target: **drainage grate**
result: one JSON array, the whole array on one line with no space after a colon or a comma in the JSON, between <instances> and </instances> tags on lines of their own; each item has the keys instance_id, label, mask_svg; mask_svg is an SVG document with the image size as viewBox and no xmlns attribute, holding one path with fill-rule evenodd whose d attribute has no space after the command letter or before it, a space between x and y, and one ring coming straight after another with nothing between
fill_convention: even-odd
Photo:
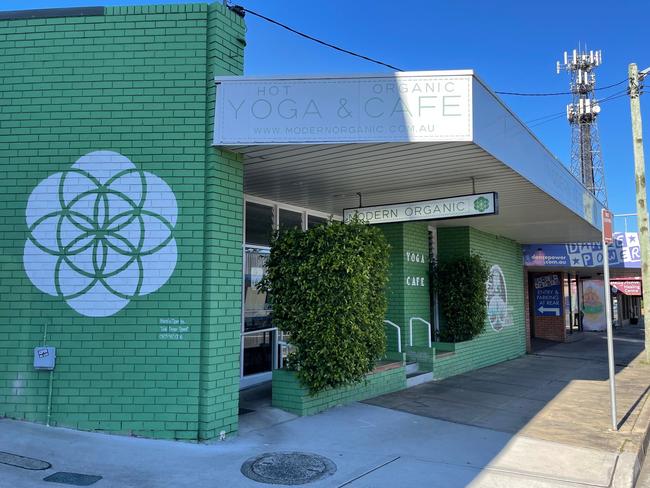
<instances>
[{"instance_id":1,"label":"drainage grate","mask_svg":"<svg viewBox=\"0 0 650 488\"><path fill-rule=\"evenodd\" d=\"M102 476L75 473L65 472L58 472L44 478L44 481L66 484L76 486L89 486L102 479Z\"/></svg>"},{"instance_id":2,"label":"drainage grate","mask_svg":"<svg viewBox=\"0 0 650 488\"><path fill-rule=\"evenodd\" d=\"M330 460L316 454L300 452L278 452L276 453L266 453L245 461L241 468L242 474L255 481L269 484L292 485L300 485L316 481L336 473L336 465Z\"/></svg>"},{"instance_id":3,"label":"drainage grate","mask_svg":"<svg viewBox=\"0 0 650 488\"><path fill-rule=\"evenodd\" d=\"M26 457L11 453L0 451L0 463L29 470L45 470L50 468L51 464L45 461L37 459Z\"/></svg>"}]
</instances>

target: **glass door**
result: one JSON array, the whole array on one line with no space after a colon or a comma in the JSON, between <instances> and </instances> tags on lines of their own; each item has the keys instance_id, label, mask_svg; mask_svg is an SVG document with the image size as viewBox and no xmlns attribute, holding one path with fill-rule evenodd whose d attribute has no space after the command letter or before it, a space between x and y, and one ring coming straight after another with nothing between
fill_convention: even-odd
<instances>
[{"instance_id":1,"label":"glass door","mask_svg":"<svg viewBox=\"0 0 650 488\"><path fill-rule=\"evenodd\" d=\"M288 335L280 332L271 322L271 309L266 293L258 291L257 285L262 280L270 250L271 239L274 229L284 230L294 228L305 230L319 224L327 222L327 215L321 212L312 212L306 209L248 196L245 200L243 288L243 301L241 339L241 371L240 388L245 388L271 379L271 373L274 368L284 367L288 355L292 349Z\"/></svg>"},{"instance_id":2,"label":"glass door","mask_svg":"<svg viewBox=\"0 0 650 488\"><path fill-rule=\"evenodd\" d=\"M275 362L276 348L276 329L271 325L270 307L266 293L258 290L257 285L262 279L264 272L264 266L269 254L269 249L261 247L246 247L244 258L244 303L242 339L242 377L271 372Z\"/></svg>"}]
</instances>

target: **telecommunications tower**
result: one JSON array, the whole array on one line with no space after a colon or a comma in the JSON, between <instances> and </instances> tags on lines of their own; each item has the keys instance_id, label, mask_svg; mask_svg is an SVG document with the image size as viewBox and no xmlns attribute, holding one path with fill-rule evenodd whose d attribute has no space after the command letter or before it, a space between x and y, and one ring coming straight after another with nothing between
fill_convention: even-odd
<instances>
[{"instance_id":1,"label":"telecommunications tower","mask_svg":"<svg viewBox=\"0 0 650 488\"><path fill-rule=\"evenodd\" d=\"M601 51L574 50L570 53L564 52L564 62L557 61L557 74L563 69L570 73L570 88L573 98L573 102L567 105L567 117L572 129L571 166L571 171L600 202L607 206L607 198L604 177L604 171L597 122L597 117L600 112L600 106L595 97L595 75L594 71L602 62L602 56Z\"/></svg>"}]
</instances>

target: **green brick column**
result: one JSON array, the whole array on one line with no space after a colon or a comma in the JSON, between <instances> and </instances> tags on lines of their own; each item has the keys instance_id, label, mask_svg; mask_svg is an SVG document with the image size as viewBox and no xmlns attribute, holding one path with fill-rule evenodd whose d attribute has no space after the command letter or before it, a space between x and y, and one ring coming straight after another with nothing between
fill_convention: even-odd
<instances>
[{"instance_id":1,"label":"green brick column","mask_svg":"<svg viewBox=\"0 0 650 488\"><path fill-rule=\"evenodd\" d=\"M478 254L485 260L495 276L502 276L505 283L507 314L505 321L490 321L489 317L481 334L470 341L455 344L455 354L434 366L434 376L439 379L490 365L525 354L526 338L526 331L524 313L524 295L523 262L521 245L509 239L487 233L465 226L466 227L437 228L438 256L439 262L448 262L462 256ZM441 313L440 328L445 328L445 320Z\"/></svg>"},{"instance_id":2,"label":"green brick column","mask_svg":"<svg viewBox=\"0 0 650 488\"><path fill-rule=\"evenodd\" d=\"M236 431L239 369L239 333L241 308L242 162L234 155L211 147L215 74L242 74L244 21L220 3L106 8L104 16L37 18L0 21L0 64L4 78L0 90L0 244L0 416L46 422L49 372L33 370L32 349L42 343L45 324L48 328L48 344L57 348L57 364L53 376L51 425L161 438L192 439L213 437ZM93 305L82 309L72 301L90 303L87 290L71 293L87 276L68 270L58 289L48 284L58 280L54 270L36 265L44 254L79 261L71 251L52 239L52 224L33 231L30 216L42 210L63 211L61 200L36 198L30 205L29 196L46 181L59 181L63 174L75 176L72 164L96 150L121 154L135 170L149 174L144 191L137 181L118 187L131 200L110 197L111 216L147 195L165 202L154 207L160 212L176 215L171 233L174 243L148 249L157 256L115 280L101 267L89 267L93 279L110 279L116 289L125 286L133 276L145 275L149 281L170 272L168 279L145 291L100 292ZM112 237L127 256L132 253L143 260L144 246L140 239ZM102 186L77 176L78 186L67 190L73 194ZM31 238L49 243L50 249L26 252ZM127 299L128 303L106 313L93 313L98 309ZM116 267L121 261L112 254L107 266ZM155 229L158 221L147 218L146 227ZM102 157L100 162L114 168L115 162Z\"/></svg>"},{"instance_id":3,"label":"green brick column","mask_svg":"<svg viewBox=\"0 0 650 488\"><path fill-rule=\"evenodd\" d=\"M411 318L417 317L430 322L429 252L428 229L427 223L415 222L385 224L380 226L391 247L390 252L389 282L387 291L388 301L387 319L400 326L401 330L403 351L409 344L409 322ZM428 334L426 325L420 321L413 321L413 346L426 346L428 342ZM387 325L387 351L396 351L397 336L394 328Z\"/></svg>"},{"instance_id":4,"label":"green brick column","mask_svg":"<svg viewBox=\"0 0 650 488\"><path fill-rule=\"evenodd\" d=\"M212 147L216 88L213 77L221 75L241 75L243 71L243 55L245 28L243 19L233 14L223 4L215 3L209 6L208 15L207 86L206 139L206 191L204 257L203 320L201 350L199 433L200 440L218 437L222 433L231 434L237 431L239 394L242 288L243 230L243 163L241 157L234 153Z\"/></svg>"}]
</instances>

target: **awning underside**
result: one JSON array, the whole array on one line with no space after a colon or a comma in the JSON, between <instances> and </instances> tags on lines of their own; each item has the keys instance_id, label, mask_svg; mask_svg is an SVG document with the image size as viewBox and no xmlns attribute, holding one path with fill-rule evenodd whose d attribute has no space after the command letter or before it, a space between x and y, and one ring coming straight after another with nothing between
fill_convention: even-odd
<instances>
[{"instance_id":1,"label":"awning underside","mask_svg":"<svg viewBox=\"0 0 650 488\"><path fill-rule=\"evenodd\" d=\"M434 222L438 226L457 226L466 225L524 243L585 242L599 240L599 231L586 221L475 144L470 142L420 142L416 143L397 143L245 146L228 147L228 149L244 155L244 192L248 194L341 216L343 208L358 207L360 192L363 206L413 201L492 191L499 193L499 215Z\"/></svg>"}]
</instances>

